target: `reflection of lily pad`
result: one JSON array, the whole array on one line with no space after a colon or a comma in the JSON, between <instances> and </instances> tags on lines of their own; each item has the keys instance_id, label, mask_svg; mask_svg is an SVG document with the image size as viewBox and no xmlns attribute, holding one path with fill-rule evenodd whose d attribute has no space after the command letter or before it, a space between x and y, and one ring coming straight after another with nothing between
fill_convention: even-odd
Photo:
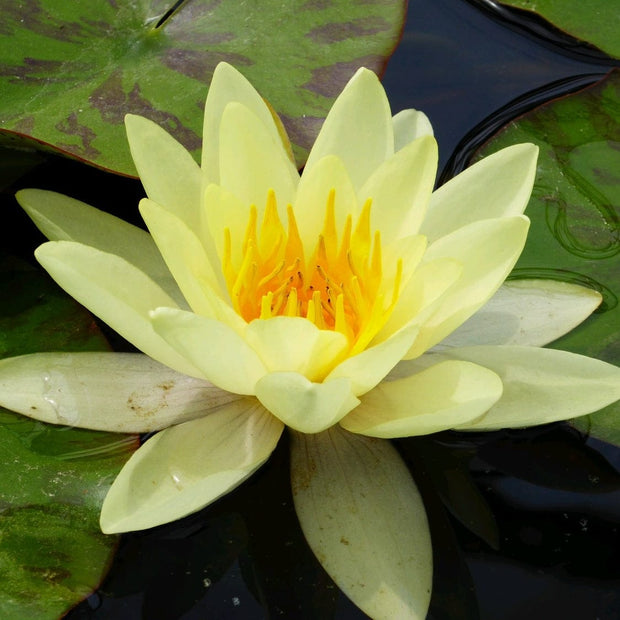
<instances>
[{"instance_id":1,"label":"reflection of lily pad","mask_svg":"<svg viewBox=\"0 0 620 620\"><path fill-rule=\"evenodd\" d=\"M115 547L116 538L102 535L98 526L98 512L107 489L134 446L136 438L46 425L0 409L0 617L10 620L28 617L54 618L92 591L101 580ZM7 294L0 308L0 356L15 355L38 349L102 350L106 348L105 342L89 315L59 290L41 273L16 261L0 261L0 279Z\"/></svg>"},{"instance_id":2,"label":"reflection of lily pad","mask_svg":"<svg viewBox=\"0 0 620 620\"><path fill-rule=\"evenodd\" d=\"M405 15L404 0L335 0L327 2L264 0L248 3L232 0L179 2L118 0L92 0L75 4L50 0L30 0L19 3L5 2L0 10L0 91L0 128L11 141L29 138L86 161L125 174L135 174L124 134L123 119L127 111L150 117L171 132L190 150L199 149L202 120L202 106L215 64L224 59L243 71L281 114L302 161L331 102L355 69L362 65L380 71L398 40ZM167 8L178 5L177 10L168 15Z\"/></svg>"},{"instance_id":3,"label":"reflection of lily pad","mask_svg":"<svg viewBox=\"0 0 620 620\"><path fill-rule=\"evenodd\" d=\"M618 4L615 0L539 0L535 2L531 0L502 0L498 2L487 0L475 0L475 2L492 11L502 13L502 6L523 10L521 21L517 13L511 21L518 23L527 21L534 15L547 21L550 28L557 28L561 34L568 35L563 45L568 48L575 48L574 44L568 42L569 37L573 37L590 45L615 58L620 58L620 37L619 33L620 11ZM535 28L530 28L524 23L526 29L535 30L540 34L540 24L536 23Z\"/></svg>"},{"instance_id":4,"label":"reflection of lily pad","mask_svg":"<svg viewBox=\"0 0 620 620\"><path fill-rule=\"evenodd\" d=\"M526 212L533 222L527 244L513 275L517 277L542 277L577 282L592 286L602 292L604 300L598 311L576 330L553 343L553 347L572 351L620 364L620 241L620 71L615 70L600 82L575 94L556 99L531 111L508 125L478 152L476 156L485 156L505 146L519 142L536 142L541 148L537 179L531 201ZM599 412L577 422L580 428L590 428L595 436L620 444L620 404L616 403Z\"/></svg>"}]
</instances>

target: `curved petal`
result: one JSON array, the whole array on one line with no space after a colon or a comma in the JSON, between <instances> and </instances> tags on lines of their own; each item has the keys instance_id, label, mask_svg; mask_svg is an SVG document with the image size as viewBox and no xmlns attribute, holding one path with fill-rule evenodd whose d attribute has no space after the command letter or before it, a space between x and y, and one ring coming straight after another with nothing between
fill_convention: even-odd
<instances>
[{"instance_id":1,"label":"curved petal","mask_svg":"<svg viewBox=\"0 0 620 620\"><path fill-rule=\"evenodd\" d=\"M423 502L407 468L389 442L351 434L335 427L318 435L292 434L291 459L291 476L295 508L306 540L325 569L340 588L365 613L377 620L424 620L429 605L432 576L432 552L430 535Z\"/></svg>"},{"instance_id":2,"label":"curved petal","mask_svg":"<svg viewBox=\"0 0 620 620\"><path fill-rule=\"evenodd\" d=\"M342 377L350 379L353 393L357 396L364 394L376 386L402 358L409 349L419 330L418 325L410 324L380 343L370 347L358 354L343 361L326 377L327 381Z\"/></svg>"},{"instance_id":3,"label":"curved petal","mask_svg":"<svg viewBox=\"0 0 620 620\"><path fill-rule=\"evenodd\" d=\"M292 372L274 372L264 376L256 383L256 396L266 408L288 426L303 433L318 433L338 422L341 418L359 404L359 400L352 394L350 381L344 378L340 378L320 383L313 383L298 373Z\"/></svg>"},{"instance_id":4,"label":"curved petal","mask_svg":"<svg viewBox=\"0 0 620 620\"><path fill-rule=\"evenodd\" d=\"M281 221L286 221L286 205L293 202L299 178L297 171L291 163L281 141L277 140L253 112L240 103L234 102L227 105L221 117L219 147L220 185L249 205L255 203L260 217L264 210L268 192L272 188L275 192Z\"/></svg>"},{"instance_id":5,"label":"curved petal","mask_svg":"<svg viewBox=\"0 0 620 620\"><path fill-rule=\"evenodd\" d=\"M463 264L463 271L460 277L439 301L437 309L423 325L419 337L405 357L413 358L434 346L476 312L495 292L501 285L519 257L525 242L530 221L522 215L510 218L478 221L468 225L433 243L427 250L425 257L429 260L446 257L458 260Z\"/></svg>"},{"instance_id":6,"label":"curved petal","mask_svg":"<svg viewBox=\"0 0 620 620\"><path fill-rule=\"evenodd\" d=\"M494 218L515 216L523 213L529 201L535 177L538 147L528 142L508 147L481 160L452 179L434 192L431 198L427 214L420 231L427 236L431 242L475 221Z\"/></svg>"},{"instance_id":7,"label":"curved petal","mask_svg":"<svg viewBox=\"0 0 620 620\"><path fill-rule=\"evenodd\" d=\"M204 113L202 161L201 165L208 183L220 184L220 156L219 152L220 144L220 124L224 110L228 104L234 101L242 104L255 115L274 141L283 141L271 111L261 96L241 73L229 64L221 61L215 68L207 96Z\"/></svg>"},{"instance_id":8,"label":"curved petal","mask_svg":"<svg viewBox=\"0 0 620 620\"><path fill-rule=\"evenodd\" d=\"M144 273L120 257L100 251L89 246L67 241L47 242L38 247L35 253L36 258L63 289L140 350L161 363L182 373L197 377L201 376L198 370L169 346L153 329L149 317L149 311L160 306L176 307L175 302Z\"/></svg>"},{"instance_id":9,"label":"curved petal","mask_svg":"<svg viewBox=\"0 0 620 620\"><path fill-rule=\"evenodd\" d=\"M166 291L178 303L184 305L185 301L150 235L145 231L128 223L123 220L82 202L55 192L35 189L28 189L17 192L16 199L42 233L51 241L74 241L121 257L142 271Z\"/></svg>"},{"instance_id":10,"label":"curved petal","mask_svg":"<svg viewBox=\"0 0 620 620\"><path fill-rule=\"evenodd\" d=\"M620 399L620 368L599 360L559 350L512 346L455 348L440 355L447 357L471 361L484 366L496 372L502 380L504 387L502 398L480 420L462 427L467 429L488 430L511 427L523 427L567 419L591 413Z\"/></svg>"},{"instance_id":11,"label":"curved petal","mask_svg":"<svg viewBox=\"0 0 620 620\"><path fill-rule=\"evenodd\" d=\"M432 136L434 135L432 126L427 116L423 112L413 109L405 109L394 115L392 119L394 138L394 151L397 152L411 142L423 136Z\"/></svg>"},{"instance_id":12,"label":"curved petal","mask_svg":"<svg viewBox=\"0 0 620 620\"><path fill-rule=\"evenodd\" d=\"M174 212L192 229L196 230L199 223L200 198L202 186L202 174L198 165L186 149L156 123L143 117L129 114L124 117L131 154L148 197Z\"/></svg>"},{"instance_id":13,"label":"curved petal","mask_svg":"<svg viewBox=\"0 0 620 620\"><path fill-rule=\"evenodd\" d=\"M216 318L227 311L223 306L231 307L222 298L227 295L225 282L218 262L215 266L197 236L182 220L152 200L144 199L140 202L140 211L166 263L191 307L196 313Z\"/></svg>"},{"instance_id":14,"label":"curved petal","mask_svg":"<svg viewBox=\"0 0 620 620\"><path fill-rule=\"evenodd\" d=\"M267 372L263 363L254 351L237 332L224 323L188 312L162 306L151 312L151 320L155 331L176 351L200 370L200 375L222 389L239 394L253 395L257 380Z\"/></svg>"},{"instance_id":15,"label":"curved petal","mask_svg":"<svg viewBox=\"0 0 620 620\"><path fill-rule=\"evenodd\" d=\"M363 397L361 405L339 422L343 427L352 432L376 437L389 438L423 435L441 431L478 419L502 396L502 382L497 374L481 366L467 362L444 361L407 377L391 381L385 381Z\"/></svg>"},{"instance_id":16,"label":"curved petal","mask_svg":"<svg viewBox=\"0 0 620 620\"><path fill-rule=\"evenodd\" d=\"M423 136L407 145L379 166L366 181L359 192L360 204L368 198L372 198L374 222L379 222L383 243L389 244L393 239L416 234L424 218L435 181L437 165L437 144L433 136Z\"/></svg>"},{"instance_id":17,"label":"curved petal","mask_svg":"<svg viewBox=\"0 0 620 620\"><path fill-rule=\"evenodd\" d=\"M551 280L523 280L506 281L488 302L463 324L445 338L436 347L437 351L449 347L463 347L475 345L514 345L543 346L569 332L587 318L600 304L602 297L597 291L576 284Z\"/></svg>"},{"instance_id":18,"label":"curved petal","mask_svg":"<svg viewBox=\"0 0 620 620\"><path fill-rule=\"evenodd\" d=\"M0 360L0 405L32 418L46 422L96 430L129 433L145 433L200 417L219 407L242 397L219 389L205 381L180 374L142 354L101 352L82 352L78 353L38 353Z\"/></svg>"},{"instance_id":19,"label":"curved petal","mask_svg":"<svg viewBox=\"0 0 620 620\"><path fill-rule=\"evenodd\" d=\"M208 416L165 429L144 443L132 456L121 471L108 492L102 507L100 525L105 534L144 529L176 520L203 508L242 483L267 460L277 443L284 426L253 399L241 399L225 406Z\"/></svg>"},{"instance_id":20,"label":"curved petal","mask_svg":"<svg viewBox=\"0 0 620 620\"><path fill-rule=\"evenodd\" d=\"M335 101L326 118L309 155L305 168L309 171L326 155L336 155L343 161L356 189L361 188L365 181L380 164L392 155L394 142L390 107L384 90L375 74L367 69L361 68L356 72Z\"/></svg>"},{"instance_id":21,"label":"curved petal","mask_svg":"<svg viewBox=\"0 0 620 620\"><path fill-rule=\"evenodd\" d=\"M278 316L265 320L258 319L251 322L245 330L244 336L246 341L259 354L269 372L289 371L301 374L311 381L321 381L337 359L342 356L348 347L348 342L345 336L335 331L318 329L314 324L303 318Z\"/></svg>"}]
</instances>

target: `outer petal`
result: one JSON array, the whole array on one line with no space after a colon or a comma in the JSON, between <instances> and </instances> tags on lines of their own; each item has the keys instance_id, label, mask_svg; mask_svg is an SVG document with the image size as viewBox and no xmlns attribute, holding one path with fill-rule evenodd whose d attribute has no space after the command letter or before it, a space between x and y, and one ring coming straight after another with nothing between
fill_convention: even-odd
<instances>
[{"instance_id":1,"label":"outer petal","mask_svg":"<svg viewBox=\"0 0 620 620\"><path fill-rule=\"evenodd\" d=\"M374 222L379 224L383 243L389 243L394 239L417 233L424 218L435 181L437 165L437 144L433 136L424 136L405 146L392 157L381 164L366 181L359 192L360 204L370 197L373 201L373 214Z\"/></svg>"},{"instance_id":2,"label":"outer petal","mask_svg":"<svg viewBox=\"0 0 620 620\"><path fill-rule=\"evenodd\" d=\"M492 218L512 216L522 214L528 203L535 178L538 147L527 142L508 147L478 162L452 179L433 193L426 217L419 232L427 235L431 242L475 221Z\"/></svg>"},{"instance_id":3,"label":"outer petal","mask_svg":"<svg viewBox=\"0 0 620 620\"><path fill-rule=\"evenodd\" d=\"M161 306L176 307L175 302L144 273L120 257L74 242L60 241L46 243L38 247L35 253L37 259L62 288L136 347L154 359L184 374L200 376L199 370L175 351L153 330L148 313L154 308Z\"/></svg>"},{"instance_id":4,"label":"outer petal","mask_svg":"<svg viewBox=\"0 0 620 620\"><path fill-rule=\"evenodd\" d=\"M298 373L292 372L275 372L266 375L256 383L256 396L264 406L288 426L303 433L318 433L338 422L341 418L360 403L351 390L351 383L348 379L340 378L320 383L313 383Z\"/></svg>"},{"instance_id":5,"label":"outer petal","mask_svg":"<svg viewBox=\"0 0 620 620\"><path fill-rule=\"evenodd\" d=\"M220 145L220 124L224 110L228 104L234 101L242 104L256 116L274 141L281 141L282 139L271 112L264 100L247 79L238 71L226 62L220 62L214 72L207 97L204 114L202 162L202 168L209 183L220 183L219 169L220 161L219 149Z\"/></svg>"},{"instance_id":6,"label":"outer petal","mask_svg":"<svg viewBox=\"0 0 620 620\"><path fill-rule=\"evenodd\" d=\"M569 332L587 318L599 305L602 299L600 293L591 289L571 283L548 280L513 280L503 284L489 301L469 319L436 346L436 350L442 350L448 347L461 347L475 345L500 345L507 344L516 345L543 346Z\"/></svg>"},{"instance_id":7,"label":"outer petal","mask_svg":"<svg viewBox=\"0 0 620 620\"><path fill-rule=\"evenodd\" d=\"M32 189L18 191L15 197L42 233L52 241L75 241L102 251L120 256L150 277L179 303L184 304L182 296L150 235L145 231L103 211L75 199L51 191Z\"/></svg>"},{"instance_id":8,"label":"outer petal","mask_svg":"<svg viewBox=\"0 0 620 620\"><path fill-rule=\"evenodd\" d=\"M593 412L620 399L620 368L599 360L563 351L530 347L504 346L491 347L482 346L450 350L441 356L473 361L490 369L501 377L504 387L502 398L478 421L462 428L488 430L508 427L522 427L567 419Z\"/></svg>"},{"instance_id":9,"label":"outer petal","mask_svg":"<svg viewBox=\"0 0 620 620\"><path fill-rule=\"evenodd\" d=\"M254 320L246 328L244 336L249 345L257 352L270 372L289 371L300 373L311 381L320 381L334 364L336 360L342 356L348 347L348 342L345 336L335 331L319 329L305 318L277 316L266 320Z\"/></svg>"},{"instance_id":10,"label":"outer petal","mask_svg":"<svg viewBox=\"0 0 620 620\"><path fill-rule=\"evenodd\" d=\"M154 329L172 348L198 368L202 376L222 389L236 393L250 395L254 394L255 384L267 371L263 363L254 351L237 332L222 322L177 309L163 307L151 312L151 319Z\"/></svg>"},{"instance_id":11,"label":"outer petal","mask_svg":"<svg viewBox=\"0 0 620 620\"><path fill-rule=\"evenodd\" d=\"M105 499L101 514L101 528L106 533L145 529L175 520L201 509L240 484L265 462L275 447L284 426L266 411L255 400L243 399L224 406L220 410L205 417L163 430L143 444L128 461L114 482Z\"/></svg>"},{"instance_id":12,"label":"outer petal","mask_svg":"<svg viewBox=\"0 0 620 620\"><path fill-rule=\"evenodd\" d=\"M408 377L392 381L385 381L363 397L361 405L342 420L341 425L349 431L382 438L402 437L428 434L448 429L481 417L502 395L502 382L494 372L472 363L445 360Z\"/></svg>"},{"instance_id":13,"label":"outer petal","mask_svg":"<svg viewBox=\"0 0 620 620\"><path fill-rule=\"evenodd\" d=\"M406 109L399 112L393 116L394 149L395 153L411 142L422 136L433 136L433 131L432 126L427 116L422 112L412 109Z\"/></svg>"},{"instance_id":14,"label":"outer petal","mask_svg":"<svg viewBox=\"0 0 620 620\"><path fill-rule=\"evenodd\" d=\"M255 204L260 214L264 208L268 192L271 188L275 191L281 219L285 221L286 205L293 202L299 178L297 171L292 165L280 139L274 138L272 134L252 111L239 103L234 102L227 105L223 113L220 125L219 159L220 167L220 185L237 196L248 205Z\"/></svg>"},{"instance_id":15,"label":"outer petal","mask_svg":"<svg viewBox=\"0 0 620 620\"><path fill-rule=\"evenodd\" d=\"M127 115L125 121L128 139L132 155L141 180L149 198L177 214L192 229L196 230L199 223L199 212L202 183L202 175L198 165L186 149L157 124L141 116Z\"/></svg>"},{"instance_id":16,"label":"outer petal","mask_svg":"<svg viewBox=\"0 0 620 620\"><path fill-rule=\"evenodd\" d=\"M518 258L525 243L529 222L523 215L510 218L478 221L458 230L432 244L427 250L426 258L430 260L442 257L448 257L462 261L463 271L460 278L441 299L438 307L429 320L425 322L418 339L406 357L411 358L419 355L439 342L477 311L495 292L503 282Z\"/></svg>"},{"instance_id":17,"label":"outer petal","mask_svg":"<svg viewBox=\"0 0 620 620\"><path fill-rule=\"evenodd\" d=\"M429 605L432 576L432 554L430 534L422 500L409 472L390 442L353 435L335 427L319 435L293 434L291 458L291 476L295 506L306 540L325 569L344 592L361 610L376 620L424 620Z\"/></svg>"},{"instance_id":18,"label":"outer petal","mask_svg":"<svg viewBox=\"0 0 620 620\"><path fill-rule=\"evenodd\" d=\"M219 389L205 381L180 374L142 354L101 352L77 353L38 353L0 360L0 404L12 410L45 422L106 431L130 433L145 433L203 416L208 412L241 397Z\"/></svg>"},{"instance_id":19,"label":"outer petal","mask_svg":"<svg viewBox=\"0 0 620 620\"><path fill-rule=\"evenodd\" d=\"M343 161L356 189L359 189L376 168L393 154L394 143L391 114L387 97L376 75L363 67L357 71L337 98L329 112L309 155L305 168L309 171L321 159L327 155L336 155Z\"/></svg>"}]
</instances>

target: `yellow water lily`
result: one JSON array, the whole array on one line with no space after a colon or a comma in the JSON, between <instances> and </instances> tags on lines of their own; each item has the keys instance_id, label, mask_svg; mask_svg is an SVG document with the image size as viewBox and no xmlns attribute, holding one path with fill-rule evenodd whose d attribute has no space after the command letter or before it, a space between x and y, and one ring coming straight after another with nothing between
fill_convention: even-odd
<instances>
[{"instance_id":1,"label":"yellow water lily","mask_svg":"<svg viewBox=\"0 0 620 620\"><path fill-rule=\"evenodd\" d=\"M524 246L529 222L523 215L535 177L537 148L530 144L515 145L482 160L433 193L438 152L428 119L411 109L392 116L385 93L374 73L360 69L337 98L322 127L300 177L282 123L245 78L228 64L217 66L206 102L201 166L165 131L144 117L127 116L126 124L132 155L148 196L139 205L149 233L71 198L40 190L22 190L17 199L50 241L36 250L37 259L62 287L144 353L47 353L0 361L0 404L43 421L121 432L161 431L141 445L124 467L105 498L100 527L108 533L149 528L193 513L236 487L268 459L286 425L292 430L291 474L296 508L306 539L329 574L363 611L374 618L424 618L429 603L432 569L430 537L423 505L407 468L386 438L420 435L452 428L491 429L539 424L592 412L620 398L620 370L604 362L560 351L538 348L581 323L601 301L598 293L567 284L526 281L502 285Z\"/></svg>"}]
</instances>

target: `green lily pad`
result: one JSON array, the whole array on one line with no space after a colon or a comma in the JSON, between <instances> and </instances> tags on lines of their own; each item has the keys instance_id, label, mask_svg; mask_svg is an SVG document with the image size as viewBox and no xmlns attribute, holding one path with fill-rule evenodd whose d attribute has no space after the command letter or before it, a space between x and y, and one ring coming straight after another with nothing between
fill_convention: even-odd
<instances>
[{"instance_id":1,"label":"green lily pad","mask_svg":"<svg viewBox=\"0 0 620 620\"><path fill-rule=\"evenodd\" d=\"M520 9L537 14L558 29L575 38L588 43L614 58L620 58L620 34L618 26L620 22L620 6L613 0L535 0L502 0L498 4ZM485 0L486 5L491 3Z\"/></svg>"},{"instance_id":2,"label":"green lily pad","mask_svg":"<svg viewBox=\"0 0 620 620\"><path fill-rule=\"evenodd\" d=\"M201 143L202 109L212 72L219 61L228 61L244 73L281 115L294 144L296 157L301 165L333 99L360 65L380 72L399 39L406 12L405 0L332 0L328 2L316 0L268 0L246 3L235 0L196 0L181 2L157 0L93 0L77 3L60 0L29 0L19 3L5 2L0 9L0 131L6 143L19 144L26 140L121 174L136 175L126 142L123 120L128 111L151 118L167 129L191 151L197 154Z\"/></svg>"},{"instance_id":3,"label":"green lily pad","mask_svg":"<svg viewBox=\"0 0 620 620\"><path fill-rule=\"evenodd\" d=\"M98 516L103 497L118 471L137 444L135 436L119 435L52 426L0 409L0 588L0 617L9 620L26 618L56 618L91 592L102 580L115 550L117 537L103 535L99 529ZM55 286L45 274L15 259L1 258L0 263L0 282L6 294L0 307L0 356L17 355L39 350L106 350L107 344L89 315Z\"/></svg>"},{"instance_id":4,"label":"green lily pad","mask_svg":"<svg viewBox=\"0 0 620 620\"><path fill-rule=\"evenodd\" d=\"M477 152L476 157L485 156L506 146L520 142L534 142L540 146L538 173L532 197L526 212L532 223L526 246L513 273L513 277L540 277L580 283L600 291L605 299L597 312L575 330L555 342L550 346L587 355L620 365L620 306L617 299L620 294L620 70L614 70L606 77L592 86L573 94L555 99L529 112L508 125ZM599 412L575 421L575 425L602 439L620 445L620 403L616 403Z\"/></svg>"}]
</instances>

